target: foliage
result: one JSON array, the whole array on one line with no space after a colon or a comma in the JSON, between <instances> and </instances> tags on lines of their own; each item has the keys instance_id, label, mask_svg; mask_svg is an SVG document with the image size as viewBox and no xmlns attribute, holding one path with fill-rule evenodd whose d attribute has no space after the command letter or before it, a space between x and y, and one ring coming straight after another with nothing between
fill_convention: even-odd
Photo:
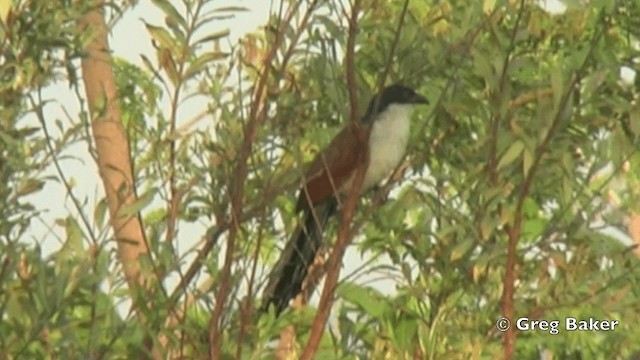
<instances>
[{"instance_id":1,"label":"foliage","mask_svg":"<svg viewBox=\"0 0 640 360\"><path fill-rule=\"evenodd\" d=\"M612 230L624 228L625 215L638 209L640 161L637 94L640 76L621 77L622 69L637 71L639 1L566 2L566 11L554 15L533 1L411 1L402 21L403 1L364 1L357 35L355 66L360 110L380 83L400 21L402 25L385 83L404 82L426 95L432 105L414 116L409 156L411 167L389 194L375 192L362 203L354 224L360 229L352 247L367 260L358 270L342 278L333 315L315 358L326 359L480 358L500 356L528 359L550 353L559 358L629 358L638 354L638 259ZM232 17L242 22L243 7L221 7L214 1L152 1L164 16L165 24L144 22L156 55L142 54L142 68L119 59L114 62L123 122L129 139L140 200L125 211L141 215L152 254L139 262L157 279L148 292L128 290L109 233L105 198L92 209L74 193L62 165L55 178L66 185L78 213L61 215L54 223L63 231L61 248L48 255L32 240L28 224L39 215L26 196L44 187L43 168L58 165L63 150L76 141L91 143L84 111L67 127L55 122L62 135L56 140L46 129L52 122L39 95L44 87L63 80L77 87L76 60L90 36L74 25L86 8L36 0L16 2L2 19L0 46L0 200L0 284L0 352L12 358L127 358L156 349L171 357L206 358L212 309L223 300L219 327L224 358L270 358L276 353L274 340L292 323L298 337L291 354L296 358L310 336L314 305L278 317L257 314L262 283L294 223L294 195L304 165L344 125L349 113L345 76L348 4L340 1L283 1L262 30L245 36L227 52L221 44L229 34L217 24ZM570 317L620 320L615 332L523 331L499 333L495 322L499 317L520 318L560 320ZM121 303L139 299L150 305L141 316ZM392 283L392 292L364 279L382 278ZM230 285L228 296L220 296L228 262ZM299 6L290 23L283 23L287 9ZM21 126L27 117L37 118L39 128ZM510 354L508 340L516 340Z\"/></svg>"}]
</instances>

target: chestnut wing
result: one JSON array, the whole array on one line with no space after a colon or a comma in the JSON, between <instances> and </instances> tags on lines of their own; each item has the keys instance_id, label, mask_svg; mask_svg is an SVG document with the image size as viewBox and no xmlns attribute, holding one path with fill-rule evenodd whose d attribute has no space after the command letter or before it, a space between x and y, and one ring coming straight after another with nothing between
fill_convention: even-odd
<instances>
[{"instance_id":1,"label":"chestnut wing","mask_svg":"<svg viewBox=\"0 0 640 360\"><path fill-rule=\"evenodd\" d=\"M299 194L296 211L311 207L335 195L342 187L353 175L357 166L358 160L362 154L361 151L368 151L368 143L364 146L358 146L356 128L354 124L350 124L341 131L323 151L319 153L311 164L304 179L305 183ZM369 131L365 126L362 131Z\"/></svg>"}]
</instances>

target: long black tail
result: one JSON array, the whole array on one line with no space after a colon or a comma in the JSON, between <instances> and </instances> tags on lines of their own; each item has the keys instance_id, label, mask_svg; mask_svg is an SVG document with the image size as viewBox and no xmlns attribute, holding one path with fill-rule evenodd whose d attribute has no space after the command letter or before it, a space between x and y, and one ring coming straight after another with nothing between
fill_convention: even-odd
<instances>
[{"instance_id":1,"label":"long black tail","mask_svg":"<svg viewBox=\"0 0 640 360\"><path fill-rule=\"evenodd\" d=\"M303 282L307 275L308 268L313 262L318 250L322 245L324 229L329 218L335 213L337 206L337 200L333 198L325 201L314 208L304 210L304 218L302 223L298 225L292 236L282 252L270 275L268 284L264 292L263 311L267 311L271 304L275 306L276 315L280 314L289 304L290 300L294 298L301 290Z\"/></svg>"}]
</instances>

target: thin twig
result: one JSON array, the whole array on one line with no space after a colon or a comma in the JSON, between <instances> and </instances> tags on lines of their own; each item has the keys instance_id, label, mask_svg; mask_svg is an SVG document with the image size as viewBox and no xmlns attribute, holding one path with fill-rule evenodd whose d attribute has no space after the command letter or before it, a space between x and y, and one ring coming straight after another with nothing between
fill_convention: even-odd
<instances>
[{"instance_id":1,"label":"thin twig","mask_svg":"<svg viewBox=\"0 0 640 360\"><path fill-rule=\"evenodd\" d=\"M165 242L171 242L176 236L180 204L184 195L184 191L180 191L177 187L176 170L176 144L178 137L176 132L177 126L177 114L182 90L184 83L184 74L187 56L190 52L185 49L181 49L181 55L177 62L178 66L177 71L179 75L172 95L171 104L171 112L169 120L169 130L168 134L169 146L169 197L167 207L167 228ZM188 47L197 25L200 20L200 14L204 2L200 1L196 1L195 9L189 25L186 31L184 46Z\"/></svg>"},{"instance_id":2,"label":"thin twig","mask_svg":"<svg viewBox=\"0 0 640 360\"><path fill-rule=\"evenodd\" d=\"M340 264L346 247L353 235L350 229L350 224L354 215L359 193L364 179L368 158L360 156L358 160L358 164L353 185L343 209L336 243L327 262L327 273L324 286L319 303L317 313L312 325L308 341L301 356L301 360L311 360L317 351L320 342L333 300L333 296L340 272ZM360 10L360 0L355 0L352 7L349 23L346 57L346 71L350 108L350 121L354 124L359 125L357 90L355 79L355 42L357 30L357 21ZM356 125L356 136L360 146L366 146L364 132L362 127Z\"/></svg>"},{"instance_id":3,"label":"thin twig","mask_svg":"<svg viewBox=\"0 0 640 360\"><path fill-rule=\"evenodd\" d=\"M231 268L235 249L235 242L239 229L244 197L244 182L235 180L245 179L248 169L247 159L250 157L259 126L263 124L266 117L267 109L265 102L266 87L272 65L282 41L286 28L299 8L301 2L297 2L289 9L286 19L280 19L279 27L273 44L269 52L265 57L263 63L263 68L254 91L248 122L244 128L244 139L237 165L233 177L234 181L231 186L231 216L229 233L219 285L215 300L215 304L209 325L209 351L211 360L217 360L221 358L220 329L220 320L230 289Z\"/></svg>"},{"instance_id":4,"label":"thin twig","mask_svg":"<svg viewBox=\"0 0 640 360\"><path fill-rule=\"evenodd\" d=\"M29 95L29 100L40 123L46 139L46 146L49 152L55 168L64 186L68 196L72 201L80 219L86 229L86 234L90 237L93 244L97 244L98 240L92 230L90 222L84 211L84 207L74 193L69 181L68 181L55 153L55 149L51 143L52 139L47 127L43 110L43 106L37 106L32 97Z\"/></svg>"},{"instance_id":5,"label":"thin twig","mask_svg":"<svg viewBox=\"0 0 640 360\"><path fill-rule=\"evenodd\" d=\"M342 259L346 248L354 236L358 226L351 226L357 203L369 160L367 152L365 156L358 159L358 165L353 184L343 208L337 239L327 263L327 273L316 316L313 322L308 342L300 359L307 360L312 359L317 351L318 346L328 319L339 277ZM355 81L355 43L357 31L357 22L361 4L360 0L355 0L352 6L348 33L346 57L346 71L350 108L350 121L356 125L356 132L357 140L361 146L367 147L367 133L370 129L359 126L360 120L358 112L357 85ZM401 14L384 73L381 78L380 86L384 85L388 73L404 22L409 0L405 0L404 8Z\"/></svg>"},{"instance_id":6,"label":"thin twig","mask_svg":"<svg viewBox=\"0 0 640 360\"><path fill-rule=\"evenodd\" d=\"M514 308L513 307L513 297L515 289L515 266L517 258L516 247L520 234L520 230L521 226L516 215L516 221L514 224L513 231L509 231L509 239L507 249L507 256L503 286L502 303L501 311L503 316L509 319L513 319ZM491 120L491 138L487 168L489 173L490 183L494 186L498 186L498 172L497 167L498 163L497 154L498 133L502 119L500 115L495 113ZM504 90L507 80L509 67L511 59L511 55L515 48L516 37L525 9L525 0L521 0L515 23L511 31L510 42L503 61L503 65L499 85L498 96L503 96ZM505 359L512 359L515 350L514 346L516 333L512 326L503 334L504 354ZM499 213L502 210L498 208Z\"/></svg>"},{"instance_id":7,"label":"thin twig","mask_svg":"<svg viewBox=\"0 0 640 360\"><path fill-rule=\"evenodd\" d=\"M509 319L513 319L514 311L513 299L515 292L516 269L517 255L517 246L522 228L523 222L523 211L524 203L528 195L535 176L544 156L549 149L549 145L556 133L561 122L564 111L570 99L578 78L577 74L583 70L592 55L595 43L599 40L603 32L600 30L594 35L588 52L579 68L576 70L561 99L558 108L547 133L541 143L536 147L532 164L523 182L514 213L514 220L512 225L504 226L508 237L507 252L507 258L503 282L502 305L501 309L503 316ZM505 360L513 358L515 351L515 341L516 333L512 327L503 334L504 348L504 356ZM524 6L523 2L520 6Z\"/></svg>"},{"instance_id":8,"label":"thin twig","mask_svg":"<svg viewBox=\"0 0 640 360\"><path fill-rule=\"evenodd\" d=\"M245 347L243 343L244 336L245 336L248 324L251 318L251 313L253 301L253 293L254 285L262 242L264 238L264 227L260 226L258 229L257 239L254 253L252 259L252 267L247 286L247 294L241 306L240 313L240 328L237 337L236 359L242 359L242 349ZM267 208L265 205L260 224L265 222L267 214L266 213Z\"/></svg>"}]
</instances>

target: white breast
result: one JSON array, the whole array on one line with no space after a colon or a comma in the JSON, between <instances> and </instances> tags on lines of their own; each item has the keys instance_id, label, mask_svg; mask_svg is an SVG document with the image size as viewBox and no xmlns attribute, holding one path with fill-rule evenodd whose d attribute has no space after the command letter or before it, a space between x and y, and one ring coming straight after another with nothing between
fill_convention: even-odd
<instances>
[{"instance_id":1,"label":"white breast","mask_svg":"<svg viewBox=\"0 0 640 360\"><path fill-rule=\"evenodd\" d=\"M396 168L404 156L408 142L410 125L410 116L413 105L409 104L393 104L388 106L384 112L378 115L378 119L373 123L369 141L371 151L370 156L370 162L365 177L362 189L366 190L379 183L388 176L390 172Z\"/></svg>"}]
</instances>

